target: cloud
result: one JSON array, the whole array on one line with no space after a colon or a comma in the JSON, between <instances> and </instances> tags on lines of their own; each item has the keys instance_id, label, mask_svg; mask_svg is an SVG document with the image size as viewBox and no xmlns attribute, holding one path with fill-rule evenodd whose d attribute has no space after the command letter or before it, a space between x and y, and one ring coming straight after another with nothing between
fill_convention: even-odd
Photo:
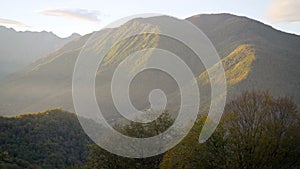
<instances>
[{"instance_id":1,"label":"cloud","mask_svg":"<svg viewBox=\"0 0 300 169\"><path fill-rule=\"evenodd\" d=\"M0 18L0 25L2 25L7 27L11 27L19 29L23 29L30 28L32 27L18 21L8 19Z\"/></svg>"},{"instance_id":2,"label":"cloud","mask_svg":"<svg viewBox=\"0 0 300 169\"><path fill-rule=\"evenodd\" d=\"M47 9L38 11L37 12L45 15L56 16L62 17L75 19L92 22L99 22L101 21L100 16L104 16L103 15L100 11L81 9Z\"/></svg>"},{"instance_id":3,"label":"cloud","mask_svg":"<svg viewBox=\"0 0 300 169\"><path fill-rule=\"evenodd\" d=\"M300 0L271 0L271 3L267 10L267 12L266 16L268 20L274 23L287 22L296 22L300 21Z\"/></svg>"}]
</instances>

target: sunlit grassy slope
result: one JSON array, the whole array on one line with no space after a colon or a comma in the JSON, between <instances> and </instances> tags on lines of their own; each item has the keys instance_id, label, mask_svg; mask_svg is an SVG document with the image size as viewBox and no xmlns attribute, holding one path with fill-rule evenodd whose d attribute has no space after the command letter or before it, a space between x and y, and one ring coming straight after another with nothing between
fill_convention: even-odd
<instances>
[{"instance_id":1,"label":"sunlit grassy slope","mask_svg":"<svg viewBox=\"0 0 300 169\"><path fill-rule=\"evenodd\" d=\"M231 86L238 83L247 78L247 77L251 70L251 67L252 63L255 59L255 49L253 46L249 45L240 45L233 51L227 56L221 60L222 63L225 71L226 81L227 85ZM210 82L207 72L208 71L206 71L201 74L200 75L197 79L201 84L209 84ZM215 65L208 70L213 71L213 69L217 69ZM219 77L214 77L218 80Z\"/></svg>"}]
</instances>

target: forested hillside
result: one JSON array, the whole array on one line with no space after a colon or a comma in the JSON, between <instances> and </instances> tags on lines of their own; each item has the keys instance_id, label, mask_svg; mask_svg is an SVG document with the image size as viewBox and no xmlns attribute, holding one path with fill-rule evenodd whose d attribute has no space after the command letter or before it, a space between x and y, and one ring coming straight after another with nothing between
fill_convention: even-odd
<instances>
[{"instance_id":1,"label":"forested hillside","mask_svg":"<svg viewBox=\"0 0 300 169\"><path fill-rule=\"evenodd\" d=\"M0 117L0 169L42 168L51 169L57 168L120 169L136 168L151 169L159 168L164 169L188 169L192 168L203 169L211 168L222 169L228 168L233 169L238 169L242 168L255 169L259 168L264 169L274 168L279 169L295 169L300 166L300 148L299 143L300 135L300 118L296 105L290 97L273 97L268 92L260 91L248 91L230 101L226 106L223 118L214 134L205 143L199 144L199 134L206 119L206 115L199 118L189 134L175 147L163 154L147 158L136 159L117 156L101 148L92 142L83 131L75 114L57 109L31 114L20 115L15 117ZM120 132L128 136L140 138L149 137L163 133L174 121L166 110L157 120L147 124L132 122L128 124L114 124L113 127ZM85 122L94 125L92 120L84 119ZM96 131L101 135L101 130Z\"/></svg>"},{"instance_id":2,"label":"forested hillside","mask_svg":"<svg viewBox=\"0 0 300 169\"><path fill-rule=\"evenodd\" d=\"M88 154L88 144L92 143L82 129L75 114L60 110L59 108L38 113L22 115L10 118L4 117L0 117L0 150L1 154L0 159L0 168L26 168L32 166L36 168L46 168L50 169L57 168L71 168L74 166L81 166Z\"/></svg>"}]
</instances>

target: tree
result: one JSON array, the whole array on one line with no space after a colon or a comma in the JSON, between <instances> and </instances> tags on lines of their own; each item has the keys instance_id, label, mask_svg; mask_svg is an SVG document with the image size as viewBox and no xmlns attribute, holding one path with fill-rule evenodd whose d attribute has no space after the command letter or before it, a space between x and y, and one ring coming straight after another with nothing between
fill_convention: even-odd
<instances>
[{"instance_id":1,"label":"tree","mask_svg":"<svg viewBox=\"0 0 300 169\"><path fill-rule=\"evenodd\" d=\"M203 115L202 117L198 119L193 127L187 136L177 145L172 149L165 154L161 164L159 168L166 169L171 169L175 168L186 169L195 168L199 169L220 168L224 168L225 164L227 161L227 157L225 153L225 147L226 143L224 139L225 131L223 128L219 127L209 139L209 140L202 144L199 144L199 134L204 124L207 119L207 115ZM222 126L220 123L219 126Z\"/></svg>"},{"instance_id":2,"label":"tree","mask_svg":"<svg viewBox=\"0 0 300 169\"><path fill-rule=\"evenodd\" d=\"M290 168L299 166L300 147L299 140L300 132L299 117L295 103L288 97L273 98L268 92L261 92L253 91L251 92L245 92L240 96L230 102L226 105L224 115L217 129L209 140L202 144L198 144L198 137L206 117L199 119L195 126L186 138L178 145L164 156L161 168L226 168L230 169L239 168L245 169L270 168Z\"/></svg>"},{"instance_id":3,"label":"tree","mask_svg":"<svg viewBox=\"0 0 300 169\"><path fill-rule=\"evenodd\" d=\"M137 159L132 158L128 158L115 155L101 148L97 145L93 144L94 145L90 145L89 154L85 168L104 169L122 169L122 168L126 169L130 168L131 169L135 168L152 169L158 168L161 162L163 155L158 155L153 157ZM142 138L149 137L160 134L166 130L173 123L173 119L172 119L166 110L159 118L147 124L138 123L134 122L130 122L129 124L122 126L113 126L122 133L132 137Z\"/></svg>"},{"instance_id":4,"label":"tree","mask_svg":"<svg viewBox=\"0 0 300 169\"><path fill-rule=\"evenodd\" d=\"M71 168L75 165L81 168L80 163L83 163L88 153L88 149L87 144L93 143L84 132L75 114L58 109L52 109L44 112L20 115L16 117L0 117L0 168L38 168L60 168ZM98 124L97 123L87 119L82 119L91 125Z\"/></svg>"},{"instance_id":5,"label":"tree","mask_svg":"<svg viewBox=\"0 0 300 169\"><path fill-rule=\"evenodd\" d=\"M273 98L268 92L254 92L244 92L241 96L227 104L225 111L225 124L223 126L228 133L227 142L228 155L232 158L230 166L236 168L290 168L299 164L299 158L300 154L299 147L299 114L297 114L297 108L295 103L288 97Z\"/></svg>"}]
</instances>

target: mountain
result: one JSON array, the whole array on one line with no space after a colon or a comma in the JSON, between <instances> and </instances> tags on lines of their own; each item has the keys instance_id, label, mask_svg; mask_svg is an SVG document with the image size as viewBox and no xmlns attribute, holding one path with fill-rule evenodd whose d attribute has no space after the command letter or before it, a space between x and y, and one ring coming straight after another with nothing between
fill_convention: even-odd
<instances>
[{"instance_id":1,"label":"mountain","mask_svg":"<svg viewBox=\"0 0 300 169\"><path fill-rule=\"evenodd\" d=\"M297 67L300 60L300 56L299 52L300 46L300 36L279 31L269 26L255 20L250 19L246 17L242 17L228 14L217 14L215 15L197 15L187 18L190 21L200 28L209 38L216 48L223 62L228 86L228 100L239 94L242 90L269 90L274 96L289 96L293 98L300 108L300 97L299 93L300 83L300 71Z\"/></svg>"},{"instance_id":2,"label":"mountain","mask_svg":"<svg viewBox=\"0 0 300 169\"><path fill-rule=\"evenodd\" d=\"M0 25L0 44L1 42L0 51L0 79L25 67L34 60L39 58L53 51L64 44L81 36L75 33L70 36L66 38L61 38L50 32L42 31L44 32L32 32L28 31L22 32L18 32L11 28L7 28Z\"/></svg>"},{"instance_id":3,"label":"mountain","mask_svg":"<svg viewBox=\"0 0 300 169\"><path fill-rule=\"evenodd\" d=\"M265 24L248 18L229 14L204 14L192 16L186 19L202 30L212 42L220 56L225 70L228 88L228 100L242 91L255 89L260 90L268 90L274 96L292 96L300 107L300 97L299 93L300 83L300 71L298 67L300 59L300 36L279 31ZM32 112L57 107L61 107L70 111L74 111L72 100L72 76L75 62L83 46L92 34L88 34L72 41L55 51L32 63L24 69L0 81L0 115L14 115L20 112ZM108 110L114 110L111 97L109 96L111 75L116 67L128 53L151 47L157 47L166 49L178 55L182 55L185 62L194 68L194 73L201 84L200 90L204 92L203 107L208 106L210 88L207 79L207 74L201 62L197 61L193 53L176 42L169 43L163 36L149 35L131 37L128 41L122 41L111 50L107 55L102 66L98 71L96 81L96 93L99 106ZM172 101L166 108L177 110L180 99L178 95L178 88L170 76L157 72L146 73L147 76L139 76L132 86L133 95L132 99L133 105L142 110L149 106L148 95L151 89L159 87L166 90L167 98ZM114 39L121 38L108 33L119 35L129 30L138 31L142 28L155 32L158 28L151 23L163 16L158 17L134 19L117 28L103 30L98 32L95 45L88 50L99 51ZM130 65L133 71L137 68L146 64L151 53L143 58L135 65ZM117 112L107 111L107 117L113 119L117 116ZM154 79L146 83L138 83L144 79Z\"/></svg>"}]
</instances>

